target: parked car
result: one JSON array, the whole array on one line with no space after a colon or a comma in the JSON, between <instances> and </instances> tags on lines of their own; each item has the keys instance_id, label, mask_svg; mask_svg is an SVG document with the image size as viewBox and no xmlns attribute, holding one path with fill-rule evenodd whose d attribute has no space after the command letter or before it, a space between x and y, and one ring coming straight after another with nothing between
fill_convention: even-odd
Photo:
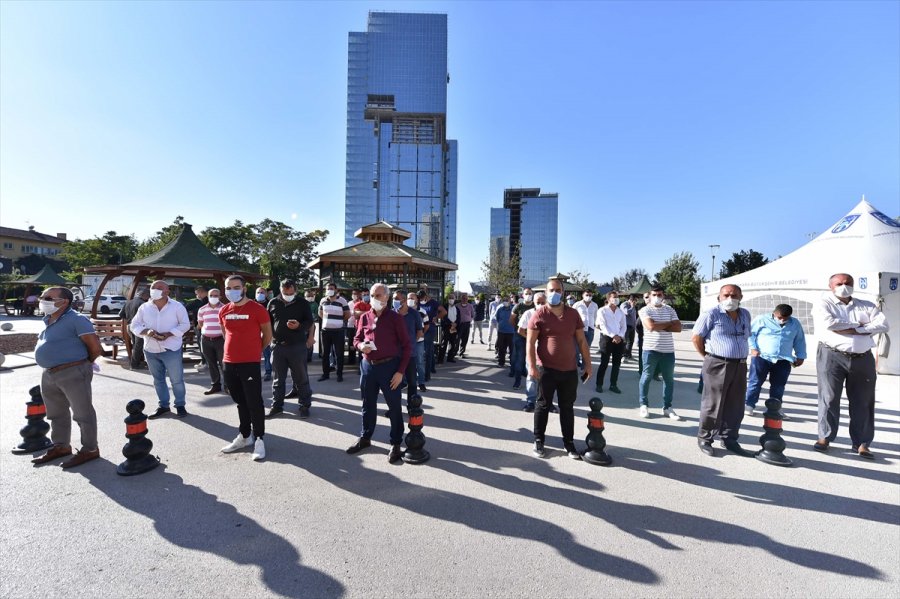
<instances>
[{"instance_id":1,"label":"parked car","mask_svg":"<svg viewBox=\"0 0 900 599\"><path fill-rule=\"evenodd\" d=\"M101 295L99 300L98 311L103 314L118 313L124 306L127 300L125 296L121 295ZM83 312L90 312L95 300L94 296L90 296L84 299L84 305L82 309Z\"/></svg>"}]
</instances>

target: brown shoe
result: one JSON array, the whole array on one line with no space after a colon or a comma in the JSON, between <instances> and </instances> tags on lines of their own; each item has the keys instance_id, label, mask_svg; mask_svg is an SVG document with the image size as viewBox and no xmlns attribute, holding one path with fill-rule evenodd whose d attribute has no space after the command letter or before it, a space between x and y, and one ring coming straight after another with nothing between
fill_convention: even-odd
<instances>
[{"instance_id":1,"label":"brown shoe","mask_svg":"<svg viewBox=\"0 0 900 599\"><path fill-rule=\"evenodd\" d=\"M72 449L70 445L54 445L43 455L36 458L32 459L32 463L36 465L41 465L60 458L68 456L72 454Z\"/></svg>"},{"instance_id":2,"label":"brown shoe","mask_svg":"<svg viewBox=\"0 0 900 599\"><path fill-rule=\"evenodd\" d=\"M80 450L70 459L61 464L62 468L66 469L75 467L89 461L96 459L100 457L99 448L98 449L91 451Z\"/></svg>"}]
</instances>

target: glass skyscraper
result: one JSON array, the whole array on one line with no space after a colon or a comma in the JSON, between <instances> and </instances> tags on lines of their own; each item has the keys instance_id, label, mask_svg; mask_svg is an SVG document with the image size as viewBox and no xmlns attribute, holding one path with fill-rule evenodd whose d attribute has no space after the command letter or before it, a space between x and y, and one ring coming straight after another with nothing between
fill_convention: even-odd
<instances>
[{"instance_id":1,"label":"glass skyscraper","mask_svg":"<svg viewBox=\"0 0 900 599\"><path fill-rule=\"evenodd\" d=\"M345 209L345 245L360 243L353 233L363 226L383 220L412 232L411 246L455 263L456 237L456 187L457 143L446 138L446 113L448 76L447 63L447 16L442 14L422 14L369 12L367 31L349 33L348 72L346 188Z\"/></svg>"},{"instance_id":2,"label":"glass skyscraper","mask_svg":"<svg viewBox=\"0 0 900 599\"><path fill-rule=\"evenodd\" d=\"M504 208L491 208L490 249L497 249L511 256L518 247L520 263L520 279L525 286L530 286L545 282L551 276L557 273L558 211L558 194L541 194L540 188L526 188L522 189L505 189L504 194Z\"/></svg>"}]
</instances>

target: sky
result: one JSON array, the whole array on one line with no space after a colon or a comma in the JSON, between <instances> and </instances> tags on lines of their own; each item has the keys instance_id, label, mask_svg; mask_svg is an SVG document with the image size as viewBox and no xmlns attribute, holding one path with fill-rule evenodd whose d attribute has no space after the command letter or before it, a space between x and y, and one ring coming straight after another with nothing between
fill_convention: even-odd
<instances>
[{"instance_id":1,"label":"sky","mask_svg":"<svg viewBox=\"0 0 900 599\"><path fill-rule=\"evenodd\" d=\"M448 137L459 142L457 259L461 289L479 278L488 247L490 207L501 207L505 187L536 187L559 194L559 271L582 270L601 283L628 269L643 268L653 275L675 252L692 251L707 278L711 269L710 244L718 244L716 270L731 253L752 248L774 259L796 249L845 215L863 196L890 217L900 216L900 2L639 1L627 2L15 2L0 0L0 225L86 239L112 230L146 239L181 214L196 229L273 218L303 231L321 228L331 231L320 252L343 247L348 31L365 31L368 10L447 13L449 33Z\"/></svg>"}]
</instances>

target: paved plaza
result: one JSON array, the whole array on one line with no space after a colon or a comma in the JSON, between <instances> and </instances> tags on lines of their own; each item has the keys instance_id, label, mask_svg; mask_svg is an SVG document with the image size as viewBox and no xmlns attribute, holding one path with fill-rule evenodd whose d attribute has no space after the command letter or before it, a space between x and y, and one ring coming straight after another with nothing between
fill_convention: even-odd
<instances>
[{"instance_id":1,"label":"paved plaza","mask_svg":"<svg viewBox=\"0 0 900 599\"><path fill-rule=\"evenodd\" d=\"M289 414L267 422L267 460L254 464L247 451L226 455L218 450L236 435L237 413L228 395L202 396L209 378L187 367L189 418L149 420L149 436L164 466L137 477L117 477L115 467L122 459L127 401L141 397L152 411L156 404L150 375L103 358L92 389L99 420L101 458L68 472L54 465L37 468L8 450L19 442L29 388L40 382L40 370L24 356L10 356L0 375L0 497L2 509L2 598L109 597L708 597L896 597L900 591L900 400L898 377L879 377L874 463L850 455L844 410L841 433L828 455L814 452L816 403L815 359L795 371L787 388L785 437L794 468L781 468L720 451L717 458L704 457L696 448L699 361L685 332L677 336L675 407L687 420L677 423L661 416L661 383L651 384L651 419L638 418L636 365L625 365L620 379L623 395L602 394L612 466L604 468L569 459L562 451L558 420L551 414L547 460L531 457L532 415L522 412L522 396L483 345L470 346L469 358L440 368L424 396L426 447L432 457L425 465L387 464L387 419L380 417L372 449L353 457L344 453L361 428L356 370L348 370L344 382L315 383L321 363L311 364L314 398L311 419L300 421L293 403ZM583 449L588 401L593 395L594 380L581 387L576 410L577 444ZM745 418L741 441L747 449L757 449L762 417Z\"/></svg>"}]
</instances>

